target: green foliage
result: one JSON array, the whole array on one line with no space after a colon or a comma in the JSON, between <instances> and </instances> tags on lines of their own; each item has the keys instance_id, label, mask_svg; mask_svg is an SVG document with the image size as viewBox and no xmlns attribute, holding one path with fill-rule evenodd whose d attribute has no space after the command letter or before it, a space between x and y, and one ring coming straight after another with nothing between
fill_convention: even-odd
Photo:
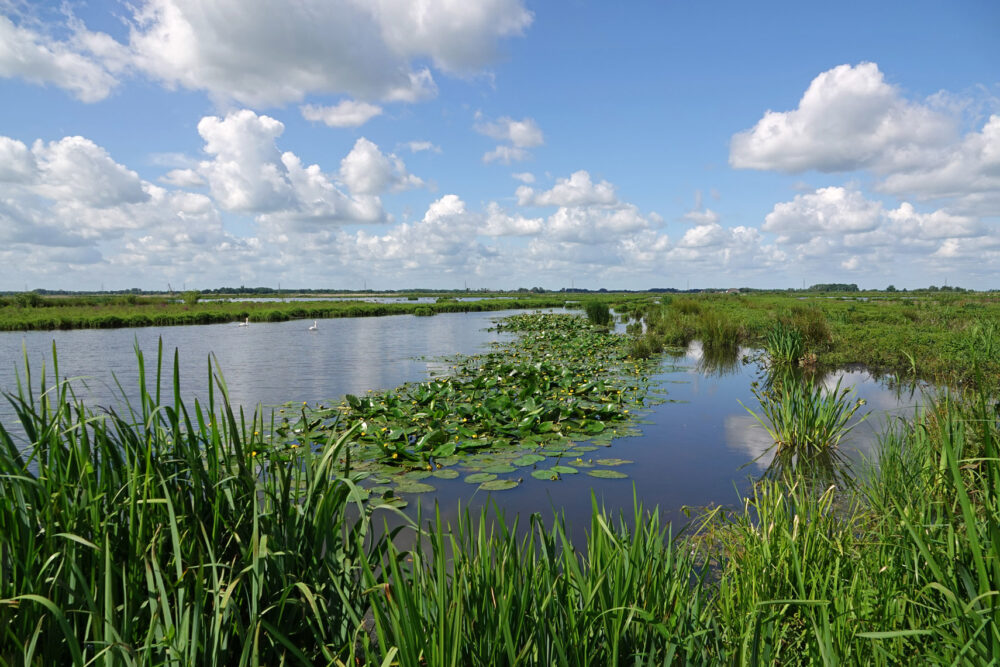
<instances>
[{"instance_id":1,"label":"green foliage","mask_svg":"<svg viewBox=\"0 0 1000 667\"><path fill-rule=\"evenodd\" d=\"M201 293L196 290L189 290L182 293L181 298L184 303L189 306L197 304L201 297Z\"/></svg>"},{"instance_id":2,"label":"green foliage","mask_svg":"<svg viewBox=\"0 0 1000 667\"><path fill-rule=\"evenodd\" d=\"M773 364L794 364L803 356L804 346L802 334L798 330L779 321L765 336L765 348Z\"/></svg>"},{"instance_id":3,"label":"green foliage","mask_svg":"<svg viewBox=\"0 0 1000 667\"><path fill-rule=\"evenodd\" d=\"M225 383L217 375L206 404L196 403L192 413L181 400L176 354L171 404L160 403L160 359L148 394L143 356L138 351L140 399L121 414L95 412L76 399L65 380L48 387L44 371L36 389L25 359L25 378L17 394L8 395L28 444L24 449L6 427L0 426L0 472L4 477L0 508L0 662L23 664L166 664L235 665L326 662L351 654L365 605L360 578L362 563L378 559L385 538L371 540L366 515L348 510L357 479L338 465L348 437L307 447L301 440L275 442L259 415L235 414L225 399Z\"/></svg>"},{"instance_id":4,"label":"green foliage","mask_svg":"<svg viewBox=\"0 0 1000 667\"><path fill-rule=\"evenodd\" d=\"M845 435L860 422L851 423L853 416L865 403L864 399L858 399L852 403L848 397L849 389L841 389L839 379L834 389L829 390L811 378L801 379L788 375L774 382L768 390L756 385L751 390L759 402L760 415L747 407L746 409L771 435L779 451L787 450L805 458L834 448Z\"/></svg>"},{"instance_id":5,"label":"green foliage","mask_svg":"<svg viewBox=\"0 0 1000 667\"><path fill-rule=\"evenodd\" d=\"M739 323L715 310L701 312L698 327L698 335L706 348L719 349L730 349L735 350L739 345L742 335Z\"/></svg>"},{"instance_id":6,"label":"green foliage","mask_svg":"<svg viewBox=\"0 0 1000 667\"><path fill-rule=\"evenodd\" d=\"M431 316L435 315L435 310L427 306L419 306L413 310L413 315L418 316Z\"/></svg>"},{"instance_id":7,"label":"green foliage","mask_svg":"<svg viewBox=\"0 0 1000 667\"><path fill-rule=\"evenodd\" d=\"M687 315L693 315L701 312L701 305L695 300L688 298L677 298L670 303L670 306L678 312Z\"/></svg>"},{"instance_id":8,"label":"green foliage","mask_svg":"<svg viewBox=\"0 0 1000 667\"><path fill-rule=\"evenodd\" d=\"M485 299L477 301L446 301L439 303L381 303L361 301L355 299L332 301L252 302L210 300L202 299L191 305L149 297L137 297L133 294L102 297L68 297L44 298L35 294L41 308L12 308L0 310L0 330L35 330L205 324L241 321L248 316L255 322L274 322L295 319L321 319L341 317L366 317L411 314L418 308L426 313L459 312L484 312L512 309L560 307L564 304L563 298L534 296L515 299ZM134 303L127 303L128 298L136 299Z\"/></svg>"},{"instance_id":9,"label":"green foliage","mask_svg":"<svg viewBox=\"0 0 1000 667\"><path fill-rule=\"evenodd\" d=\"M23 308L35 308L43 305L43 298L36 292L21 292L14 295L15 304Z\"/></svg>"},{"instance_id":10,"label":"green foliage","mask_svg":"<svg viewBox=\"0 0 1000 667\"><path fill-rule=\"evenodd\" d=\"M830 283L832 284L817 284L811 285L808 289L808 291L830 292L856 292L860 291L858 285L856 284Z\"/></svg>"},{"instance_id":11,"label":"green foliage","mask_svg":"<svg viewBox=\"0 0 1000 667\"><path fill-rule=\"evenodd\" d=\"M707 613L709 597L689 551L676 544L656 511L647 514L637 503L633 516L615 521L594 503L587 543L580 552L571 542L562 518L547 529L538 515L531 515L524 539L518 537L517 522L508 525L501 514L495 521L484 511L475 519L460 513L454 526L444 526L439 512L427 530L414 537L415 549L406 555L391 547L384 561L390 585L373 570L366 570L378 641L371 663L398 658L399 664L458 665L567 665L658 664L675 661L703 663L716 654L714 624Z\"/></svg>"},{"instance_id":12,"label":"green foliage","mask_svg":"<svg viewBox=\"0 0 1000 667\"><path fill-rule=\"evenodd\" d=\"M602 326L608 326L611 322L611 315L609 307L607 303L602 301L589 301L584 304L584 309L587 317L591 324Z\"/></svg>"}]
</instances>

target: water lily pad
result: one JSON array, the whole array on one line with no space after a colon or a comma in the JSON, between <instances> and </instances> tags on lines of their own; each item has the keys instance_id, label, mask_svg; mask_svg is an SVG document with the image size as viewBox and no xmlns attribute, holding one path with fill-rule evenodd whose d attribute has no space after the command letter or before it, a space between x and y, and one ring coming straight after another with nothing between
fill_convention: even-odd
<instances>
[{"instance_id":1,"label":"water lily pad","mask_svg":"<svg viewBox=\"0 0 1000 667\"><path fill-rule=\"evenodd\" d=\"M487 491L498 491L505 490L517 487L520 483L520 480L510 479L499 479L483 483L480 488Z\"/></svg>"},{"instance_id":2,"label":"water lily pad","mask_svg":"<svg viewBox=\"0 0 1000 667\"><path fill-rule=\"evenodd\" d=\"M348 494L347 499L350 502L367 501L370 495L370 491L362 487L357 487Z\"/></svg>"},{"instance_id":3,"label":"water lily pad","mask_svg":"<svg viewBox=\"0 0 1000 667\"><path fill-rule=\"evenodd\" d=\"M561 474L575 474L579 471L575 468L570 466L564 465L555 465L550 468L551 471Z\"/></svg>"},{"instance_id":4,"label":"water lily pad","mask_svg":"<svg viewBox=\"0 0 1000 667\"><path fill-rule=\"evenodd\" d=\"M531 476L537 479L554 481L559 479L558 473L554 472L549 469L540 469L530 472Z\"/></svg>"},{"instance_id":5,"label":"water lily pad","mask_svg":"<svg viewBox=\"0 0 1000 667\"><path fill-rule=\"evenodd\" d=\"M460 474L457 470L449 469L441 469L433 472L433 476L437 478L444 479L452 479L459 478Z\"/></svg>"},{"instance_id":6,"label":"water lily pad","mask_svg":"<svg viewBox=\"0 0 1000 667\"><path fill-rule=\"evenodd\" d=\"M607 466L611 467L620 465L633 463L634 461L617 458L604 458L600 459L596 459L595 463L602 466Z\"/></svg>"},{"instance_id":7,"label":"water lily pad","mask_svg":"<svg viewBox=\"0 0 1000 667\"><path fill-rule=\"evenodd\" d=\"M480 484L497 479L497 475L488 473L475 473L464 478L465 482L473 484Z\"/></svg>"},{"instance_id":8,"label":"water lily pad","mask_svg":"<svg viewBox=\"0 0 1000 667\"><path fill-rule=\"evenodd\" d=\"M403 478L409 481L418 481L424 479L431 476L431 471L423 470L413 470L403 474Z\"/></svg>"},{"instance_id":9,"label":"water lily pad","mask_svg":"<svg viewBox=\"0 0 1000 667\"><path fill-rule=\"evenodd\" d=\"M372 495L382 496L391 491L393 487L383 485L379 485L370 488L369 490Z\"/></svg>"},{"instance_id":10,"label":"water lily pad","mask_svg":"<svg viewBox=\"0 0 1000 667\"><path fill-rule=\"evenodd\" d=\"M597 450L598 448L597 446L589 445L582 445L574 448L573 452L588 452Z\"/></svg>"},{"instance_id":11,"label":"water lily pad","mask_svg":"<svg viewBox=\"0 0 1000 667\"><path fill-rule=\"evenodd\" d=\"M624 473L613 470L601 469L587 470L587 474L595 478L614 479L621 479L629 477Z\"/></svg>"},{"instance_id":12,"label":"water lily pad","mask_svg":"<svg viewBox=\"0 0 1000 667\"><path fill-rule=\"evenodd\" d=\"M538 454L531 453L520 456L512 461L512 465L521 467L535 464L546 459L546 457Z\"/></svg>"},{"instance_id":13,"label":"water lily pad","mask_svg":"<svg viewBox=\"0 0 1000 667\"><path fill-rule=\"evenodd\" d=\"M401 493L408 493L415 494L435 491L435 487L425 483L417 481L412 481L404 479L397 481L396 490Z\"/></svg>"},{"instance_id":14,"label":"water lily pad","mask_svg":"<svg viewBox=\"0 0 1000 667\"><path fill-rule=\"evenodd\" d=\"M500 464L484 468L483 472L487 473L498 474L503 474L513 472L517 469L509 464Z\"/></svg>"}]
</instances>

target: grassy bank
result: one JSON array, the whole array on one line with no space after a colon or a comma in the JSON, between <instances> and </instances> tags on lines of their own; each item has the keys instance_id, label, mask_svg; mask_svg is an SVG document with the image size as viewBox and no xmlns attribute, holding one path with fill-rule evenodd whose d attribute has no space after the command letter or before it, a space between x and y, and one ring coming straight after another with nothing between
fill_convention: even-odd
<instances>
[{"instance_id":1,"label":"grassy bank","mask_svg":"<svg viewBox=\"0 0 1000 667\"><path fill-rule=\"evenodd\" d=\"M485 299L477 301L459 301L450 297L431 303L375 303L358 300L324 301L266 302L209 300L187 303L155 298L129 299L125 297L93 298L42 297L24 305L12 300L0 306L0 331L162 326L242 322L248 318L250 322L277 322L298 319L316 319L346 317L367 317L406 314L429 315L454 312L487 312L499 310L562 307L566 301L560 297L528 297L513 299Z\"/></svg>"},{"instance_id":2,"label":"grassy bank","mask_svg":"<svg viewBox=\"0 0 1000 667\"><path fill-rule=\"evenodd\" d=\"M640 339L640 353L648 354L667 346L684 345L697 338L711 348L738 344L765 349L781 338L794 349L795 363L831 368L860 363L873 371L951 383L971 381L977 368L988 378L1000 378L1000 298L995 294L902 295L895 293L846 298L834 295L760 293L747 295L687 295L623 302L619 308L629 317L643 318L647 326L647 335ZM789 341L785 334L792 334L798 342ZM776 340L776 327L783 330Z\"/></svg>"},{"instance_id":3,"label":"grassy bank","mask_svg":"<svg viewBox=\"0 0 1000 667\"><path fill-rule=\"evenodd\" d=\"M270 417L232 412L220 377L206 403L185 406L179 383L161 389L158 370L140 373L140 399L121 413L95 412L75 399L69 386L27 377L11 400L28 443L0 427L0 664L417 665L809 664L986 663L1000 653L1000 427L993 386L981 377L978 391L941 395L910 423L900 423L883 438L880 461L849 486L818 485L804 467L757 485L742 507L703 515L684 532L662 525L654 507L616 518L595 505L586 544L573 543L559 518L464 516L449 526L436 517L403 528L414 540L376 530L387 507L359 503L359 474L340 462L361 426L338 428L311 444Z\"/></svg>"}]
</instances>

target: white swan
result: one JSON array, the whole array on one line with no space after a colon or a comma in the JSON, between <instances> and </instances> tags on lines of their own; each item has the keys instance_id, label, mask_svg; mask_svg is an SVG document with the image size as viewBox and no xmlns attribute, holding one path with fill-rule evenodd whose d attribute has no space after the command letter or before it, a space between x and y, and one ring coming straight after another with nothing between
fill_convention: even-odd
<instances>
[{"instance_id":1,"label":"white swan","mask_svg":"<svg viewBox=\"0 0 1000 667\"><path fill-rule=\"evenodd\" d=\"M242 327L247 326L249 326L249 318L247 317L243 323L238 323L238 326Z\"/></svg>"},{"instance_id":2,"label":"white swan","mask_svg":"<svg viewBox=\"0 0 1000 667\"><path fill-rule=\"evenodd\" d=\"M314 320L314 322L313 326L309 327L308 331L314 331L318 330L318 321Z\"/></svg>"}]
</instances>

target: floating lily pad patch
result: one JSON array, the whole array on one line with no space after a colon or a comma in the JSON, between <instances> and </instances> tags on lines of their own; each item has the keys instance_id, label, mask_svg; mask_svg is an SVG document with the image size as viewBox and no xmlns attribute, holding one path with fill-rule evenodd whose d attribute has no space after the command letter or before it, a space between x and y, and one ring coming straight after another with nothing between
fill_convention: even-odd
<instances>
[{"instance_id":1,"label":"floating lily pad patch","mask_svg":"<svg viewBox=\"0 0 1000 667\"><path fill-rule=\"evenodd\" d=\"M610 467L633 463L633 461L624 459L616 458L603 458L601 459L597 459L594 461L597 465Z\"/></svg>"},{"instance_id":2,"label":"floating lily pad patch","mask_svg":"<svg viewBox=\"0 0 1000 667\"><path fill-rule=\"evenodd\" d=\"M595 478L610 479L621 479L629 477L625 474L616 470L600 469L587 470L587 474Z\"/></svg>"},{"instance_id":3,"label":"floating lily pad patch","mask_svg":"<svg viewBox=\"0 0 1000 667\"><path fill-rule=\"evenodd\" d=\"M436 471L432 473L434 477L441 479L455 479L459 477L460 473L456 470L448 468L444 468Z\"/></svg>"},{"instance_id":4,"label":"floating lily pad patch","mask_svg":"<svg viewBox=\"0 0 1000 667\"><path fill-rule=\"evenodd\" d=\"M431 492L435 490L434 486L417 481L408 480L404 478L398 481L396 485L396 491L403 493L410 493L415 494Z\"/></svg>"},{"instance_id":5,"label":"floating lily pad patch","mask_svg":"<svg viewBox=\"0 0 1000 667\"><path fill-rule=\"evenodd\" d=\"M536 479L543 480L554 481L559 479L559 476L557 472L554 472L550 469L540 469L530 472L531 476Z\"/></svg>"},{"instance_id":6,"label":"floating lily pad patch","mask_svg":"<svg viewBox=\"0 0 1000 667\"><path fill-rule=\"evenodd\" d=\"M464 482L472 484L480 484L497 479L497 475L489 473L475 473L464 477Z\"/></svg>"},{"instance_id":7,"label":"floating lily pad patch","mask_svg":"<svg viewBox=\"0 0 1000 667\"><path fill-rule=\"evenodd\" d=\"M523 455L515 459L511 463L515 466L522 467L532 465L546 459L546 457L541 455L532 453Z\"/></svg>"},{"instance_id":8,"label":"floating lily pad patch","mask_svg":"<svg viewBox=\"0 0 1000 667\"><path fill-rule=\"evenodd\" d=\"M483 483L480 487L482 490L489 491L499 491L511 489L516 487L520 484L520 480L508 479L497 479Z\"/></svg>"},{"instance_id":9,"label":"floating lily pad patch","mask_svg":"<svg viewBox=\"0 0 1000 667\"><path fill-rule=\"evenodd\" d=\"M560 474L575 474L579 471L575 468L567 465L555 465L548 469L554 472Z\"/></svg>"}]
</instances>

